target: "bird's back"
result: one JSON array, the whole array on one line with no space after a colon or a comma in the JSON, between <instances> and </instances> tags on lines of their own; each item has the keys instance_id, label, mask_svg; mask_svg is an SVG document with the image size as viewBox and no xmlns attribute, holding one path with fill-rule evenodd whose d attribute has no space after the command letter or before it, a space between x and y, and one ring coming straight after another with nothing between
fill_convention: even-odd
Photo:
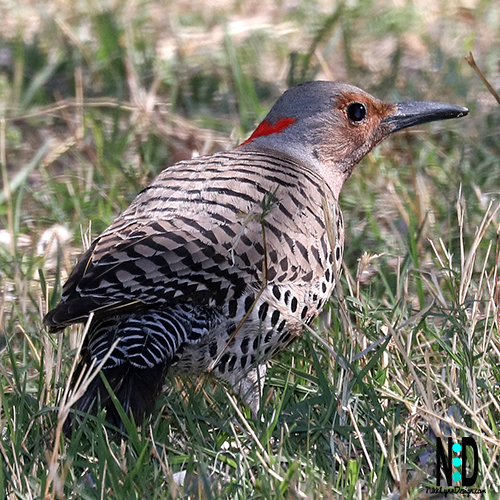
<instances>
[{"instance_id":1,"label":"bird's back","mask_svg":"<svg viewBox=\"0 0 500 500\"><path fill-rule=\"evenodd\" d=\"M317 174L306 167L280 154L273 157L272 152L242 152L235 150L179 163L162 172L91 246L78 263L65 286L60 304L46 316L45 323L53 329L84 320L92 310L99 317L125 313L128 308L160 307L177 303L197 301L220 305L240 296L246 289L259 290L263 281L266 254L267 264L266 275L269 285L309 287L322 276L329 265L330 244L325 226L325 206L338 216L338 204ZM341 240L343 231L340 224L337 236ZM340 261L342 244L335 253Z\"/></svg>"}]
</instances>

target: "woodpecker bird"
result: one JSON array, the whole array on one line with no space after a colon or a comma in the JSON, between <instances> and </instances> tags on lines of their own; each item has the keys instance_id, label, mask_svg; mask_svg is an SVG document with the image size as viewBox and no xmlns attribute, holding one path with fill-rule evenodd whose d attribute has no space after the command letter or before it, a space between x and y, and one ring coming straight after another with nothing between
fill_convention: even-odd
<instances>
[{"instance_id":1,"label":"woodpecker bird","mask_svg":"<svg viewBox=\"0 0 500 500\"><path fill-rule=\"evenodd\" d=\"M85 320L94 313L83 348L79 369L101 361L117 338L119 342L101 369L122 406L139 423L153 411L168 368L176 374L209 374L230 384L256 415L260 401L260 390L267 360L286 347L316 318L333 291L342 259L344 240L344 225L338 200L341 189L359 161L375 146L397 130L423 123L467 116L467 108L446 103L426 102L385 103L351 85L318 80L293 87L284 93L248 140L234 149L177 163L165 169L93 243L80 259L64 287L60 303L43 318L51 333ZM84 413L106 407L108 420L120 425L120 419L101 377L97 376L74 408Z\"/></svg>"}]
</instances>

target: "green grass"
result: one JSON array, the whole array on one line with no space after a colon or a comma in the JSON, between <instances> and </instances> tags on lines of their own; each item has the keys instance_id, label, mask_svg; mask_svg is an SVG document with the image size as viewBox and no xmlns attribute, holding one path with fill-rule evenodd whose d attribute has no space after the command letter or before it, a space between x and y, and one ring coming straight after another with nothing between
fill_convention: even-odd
<instances>
[{"instance_id":1,"label":"green grass","mask_svg":"<svg viewBox=\"0 0 500 500\"><path fill-rule=\"evenodd\" d=\"M500 357L498 293L500 162L499 107L463 58L470 49L491 83L496 83L498 52L494 50L500 10L495 0L468 2L465 8L446 1L431 9L418 2L405 3L361 1L325 5L319 2L260 2L208 8L203 4L118 3L107 8L97 3L60 8L49 3L26 12L7 0L0 7L0 155L3 189L0 195L0 423L0 499L65 498L346 499L426 498L426 487L435 483L435 434L475 437L479 451L479 474L476 486L487 490L481 498L497 498L499 488ZM169 378L152 419L137 429L131 422L128 441L117 440L99 417L89 417L69 440L59 435L58 422L67 380L83 328L73 327L53 336L42 328L41 317L57 302L64 281L80 253L160 170L181 159L230 147L244 140L287 85L314 78L346 80L389 100L441 100L469 106L472 115L459 121L434 124L394 136L363 160L340 197L347 227L345 263L340 289L311 331L270 363L261 418L257 420L221 385ZM173 479L185 472L183 487Z\"/></svg>"}]
</instances>

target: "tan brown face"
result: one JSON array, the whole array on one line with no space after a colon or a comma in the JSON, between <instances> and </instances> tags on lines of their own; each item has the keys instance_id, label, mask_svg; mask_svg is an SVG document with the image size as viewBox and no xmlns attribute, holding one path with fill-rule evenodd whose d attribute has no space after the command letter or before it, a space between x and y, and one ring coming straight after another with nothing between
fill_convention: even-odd
<instances>
[{"instance_id":1,"label":"tan brown face","mask_svg":"<svg viewBox=\"0 0 500 500\"><path fill-rule=\"evenodd\" d=\"M323 136L316 149L321 162L327 163L331 162L339 166L346 165L341 170L348 170L375 146L391 133L391 127L382 124L386 118L398 111L396 105L383 102L363 92L346 91L338 94L333 104L333 108L329 113L324 115L325 125L323 129Z\"/></svg>"},{"instance_id":2,"label":"tan brown face","mask_svg":"<svg viewBox=\"0 0 500 500\"><path fill-rule=\"evenodd\" d=\"M364 145L370 149L391 132L390 127L381 127L382 122L397 111L396 105L383 102L363 92L343 92L337 99L334 112L337 118L335 122L335 129L329 141L332 154L345 158ZM336 144L332 144L333 140Z\"/></svg>"},{"instance_id":3,"label":"tan brown face","mask_svg":"<svg viewBox=\"0 0 500 500\"><path fill-rule=\"evenodd\" d=\"M364 94L349 92L345 92L338 98L337 107L343 114L345 118L345 122L352 133L358 130L362 130L366 135L370 136L384 118L396 112L397 108L394 104L386 103L363 93Z\"/></svg>"},{"instance_id":4,"label":"tan brown face","mask_svg":"<svg viewBox=\"0 0 500 500\"><path fill-rule=\"evenodd\" d=\"M365 154L382 140L394 132L407 127L438 120L457 118L468 114L467 108L446 103L432 102L406 102L394 104L381 101L364 92L344 91L338 95L332 115L334 116L332 137L326 138L331 152L330 159L334 156L346 158L356 152ZM331 144L335 141L336 145Z\"/></svg>"}]
</instances>

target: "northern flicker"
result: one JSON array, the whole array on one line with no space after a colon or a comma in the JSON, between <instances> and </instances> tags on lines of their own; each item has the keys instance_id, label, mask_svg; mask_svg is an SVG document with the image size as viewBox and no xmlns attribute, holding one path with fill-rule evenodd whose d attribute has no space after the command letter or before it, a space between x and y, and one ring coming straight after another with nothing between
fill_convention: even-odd
<instances>
[{"instance_id":1,"label":"northern flicker","mask_svg":"<svg viewBox=\"0 0 500 500\"><path fill-rule=\"evenodd\" d=\"M117 338L119 342L101 370L126 412L132 413L137 424L153 411L168 368L176 374L209 374L230 384L256 414L267 360L289 345L319 314L334 289L343 254L344 226L338 200L341 189L359 161L375 146L397 130L423 123L467 116L467 108L446 103L426 102L384 103L352 85L317 80L293 87L284 93L248 140L234 149L178 163L165 169L93 243L80 259L64 287L60 303L43 318L50 332L87 320L91 311L94 315L84 344L80 368L102 360ZM97 376L74 408L84 413L106 407L108 420L119 424L119 417L101 378Z\"/></svg>"}]
</instances>

